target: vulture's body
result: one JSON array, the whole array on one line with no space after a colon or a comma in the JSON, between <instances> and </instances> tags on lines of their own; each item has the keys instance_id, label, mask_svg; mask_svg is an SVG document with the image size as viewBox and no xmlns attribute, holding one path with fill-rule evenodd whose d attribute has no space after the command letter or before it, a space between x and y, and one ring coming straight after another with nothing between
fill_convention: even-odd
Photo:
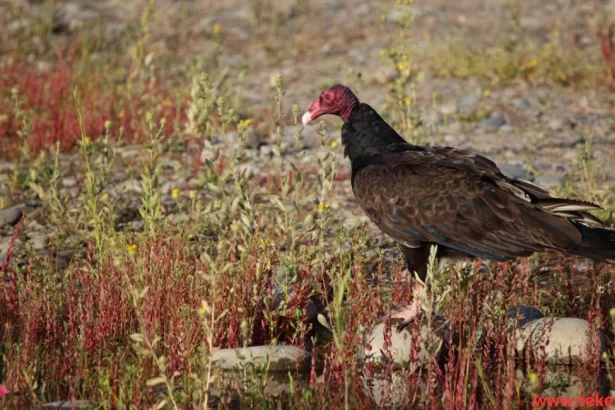
<instances>
[{"instance_id":1,"label":"vulture's body","mask_svg":"<svg viewBox=\"0 0 615 410\"><path fill-rule=\"evenodd\" d=\"M597 205L583 201L554 198L546 191L531 183L506 177L491 160L475 154L449 147L423 147L409 144L383 120L377 112L368 105L360 102L345 86L335 86L323 93L304 116L304 124L325 113L337 114L343 118L342 137L345 153L351 159L353 191L362 209L379 228L399 244L405 256L409 268L424 276L430 245L437 244L439 255L461 255L501 261L548 249L584 256L609 263L615 263L615 231L597 227L601 222L588 211L600 209Z\"/></svg>"}]
</instances>

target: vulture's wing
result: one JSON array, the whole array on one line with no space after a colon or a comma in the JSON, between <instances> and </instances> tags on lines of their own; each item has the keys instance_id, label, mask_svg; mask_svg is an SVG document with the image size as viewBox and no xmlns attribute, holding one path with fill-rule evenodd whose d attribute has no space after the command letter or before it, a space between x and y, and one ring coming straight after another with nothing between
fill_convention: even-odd
<instances>
[{"instance_id":1,"label":"vulture's wing","mask_svg":"<svg viewBox=\"0 0 615 410\"><path fill-rule=\"evenodd\" d=\"M418 246L420 242L432 242L482 258L500 260L526 255L545 248L574 249L581 243L582 236L576 224L600 222L586 211L601 208L591 203L553 198L544 190L528 182L512 180L504 176L493 162L481 156L447 147L433 147L423 151L418 150L384 155L358 171L353 182L354 193L365 212L385 233L406 246Z\"/></svg>"}]
</instances>

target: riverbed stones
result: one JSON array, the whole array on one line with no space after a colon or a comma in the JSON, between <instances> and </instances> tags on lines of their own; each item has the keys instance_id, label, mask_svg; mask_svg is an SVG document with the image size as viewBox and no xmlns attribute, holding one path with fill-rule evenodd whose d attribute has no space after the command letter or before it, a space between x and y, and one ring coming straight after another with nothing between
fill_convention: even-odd
<instances>
[{"instance_id":1,"label":"riverbed stones","mask_svg":"<svg viewBox=\"0 0 615 410\"><path fill-rule=\"evenodd\" d=\"M372 362L378 364L385 364L391 362L396 369L403 368L416 369L434 358L439 359L444 351L443 347L447 332L443 318L435 318L430 325L424 322L417 330L412 323L399 330L398 325L403 321L399 319L392 319L389 325L385 322L378 323L367 335L363 359L367 362ZM419 349L415 361L411 360L414 349Z\"/></svg>"},{"instance_id":2,"label":"riverbed stones","mask_svg":"<svg viewBox=\"0 0 615 410\"><path fill-rule=\"evenodd\" d=\"M12 226L16 225L22 217L22 210L21 212L22 205L18 205L1 210L0 211L0 227L9 225Z\"/></svg>"},{"instance_id":3,"label":"riverbed stones","mask_svg":"<svg viewBox=\"0 0 615 410\"><path fill-rule=\"evenodd\" d=\"M296 346L280 345L265 345L263 346L254 346L243 348L230 348L217 350L213 355L212 361L214 366L225 370L242 369L248 367L252 367L257 369L262 366L272 372L284 372L297 370L304 373L310 369L312 359L311 354L304 349Z\"/></svg>"},{"instance_id":4,"label":"riverbed stones","mask_svg":"<svg viewBox=\"0 0 615 410\"><path fill-rule=\"evenodd\" d=\"M517 334L517 351L521 353L530 348L531 354L538 356L545 353L547 359L559 364L572 364L579 361L586 361L596 354L600 354L606 350L606 337L600 329L593 329L589 322L583 319L575 318L560 318L546 317L531 321L520 328Z\"/></svg>"}]
</instances>

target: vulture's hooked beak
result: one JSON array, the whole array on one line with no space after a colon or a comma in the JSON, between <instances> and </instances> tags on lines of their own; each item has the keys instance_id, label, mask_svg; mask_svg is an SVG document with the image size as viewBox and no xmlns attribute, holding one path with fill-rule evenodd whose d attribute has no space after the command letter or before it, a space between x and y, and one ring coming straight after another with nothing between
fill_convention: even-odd
<instances>
[{"instance_id":1,"label":"vulture's hooked beak","mask_svg":"<svg viewBox=\"0 0 615 410\"><path fill-rule=\"evenodd\" d=\"M302 118L302 122L304 126L307 126L312 120L312 115L310 111L306 111L303 115Z\"/></svg>"}]
</instances>

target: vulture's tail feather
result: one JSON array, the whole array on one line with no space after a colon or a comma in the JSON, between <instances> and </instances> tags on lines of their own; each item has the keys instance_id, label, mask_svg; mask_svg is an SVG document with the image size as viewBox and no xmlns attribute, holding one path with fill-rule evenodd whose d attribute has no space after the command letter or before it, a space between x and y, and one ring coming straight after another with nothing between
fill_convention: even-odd
<instances>
[{"instance_id":1,"label":"vulture's tail feather","mask_svg":"<svg viewBox=\"0 0 615 410\"><path fill-rule=\"evenodd\" d=\"M579 247L568 252L576 255L583 256L609 263L615 264L615 230L600 228L588 227L580 224L576 224L582 234L582 242Z\"/></svg>"}]
</instances>

